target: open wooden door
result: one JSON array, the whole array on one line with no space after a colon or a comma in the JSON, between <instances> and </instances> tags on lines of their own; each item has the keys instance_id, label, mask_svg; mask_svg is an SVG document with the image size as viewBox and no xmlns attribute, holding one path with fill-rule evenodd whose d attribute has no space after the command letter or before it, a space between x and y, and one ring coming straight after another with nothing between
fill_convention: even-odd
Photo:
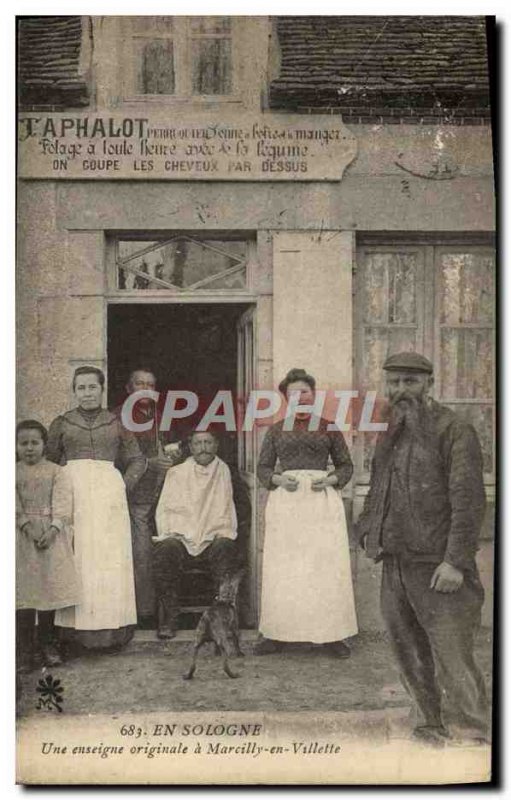
<instances>
[{"instance_id":1,"label":"open wooden door","mask_svg":"<svg viewBox=\"0 0 511 800\"><path fill-rule=\"evenodd\" d=\"M247 588L247 606L245 610L246 623L252 627L257 624L258 610L257 583L256 498L257 498L255 468L255 430L244 432L241 428L250 394L255 385L255 323L255 307L251 307L241 315L237 323L238 345L237 388L238 442L238 465L240 473L249 490L252 509L252 519L248 552L248 573L245 580L245 584Z\"/></svg>"}]
</instances>

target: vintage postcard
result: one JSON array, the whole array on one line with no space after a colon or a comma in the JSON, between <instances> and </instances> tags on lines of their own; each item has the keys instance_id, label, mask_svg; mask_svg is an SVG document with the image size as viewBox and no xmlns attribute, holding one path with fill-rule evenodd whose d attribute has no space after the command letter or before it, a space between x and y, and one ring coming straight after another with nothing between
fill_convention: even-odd
<instances>
[{"instance_id":1,"label":"vintage postcard","mask_svg":"<svg viewBox=\"0 0 511 800\"><path fill-rule=\"evenodd\" d=\"M17 782L29 785L127 784L422 785L486 783L492 780L491 730L495 463L495 214L490 67L495 56L494 19L477 16L45 16L17 18L17 178L16 683Z\"/></svg>"}]
</instances>

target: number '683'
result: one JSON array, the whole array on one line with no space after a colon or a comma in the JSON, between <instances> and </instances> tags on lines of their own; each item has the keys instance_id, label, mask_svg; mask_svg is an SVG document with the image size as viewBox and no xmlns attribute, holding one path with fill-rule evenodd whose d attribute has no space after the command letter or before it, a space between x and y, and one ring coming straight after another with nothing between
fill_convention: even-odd
<instances>
[{"instance_id":1,"label":"number '683'","mask_svg":"<svg viewBox=\"0 0 511 800\"><path fill-rule=\"evenodd\" d=\"M130 736L135 738L139 738L143 732L142 728L133 724L129 725L122 725L120 728L120 734L123 736Z\"/></svg>"}]
</instances>

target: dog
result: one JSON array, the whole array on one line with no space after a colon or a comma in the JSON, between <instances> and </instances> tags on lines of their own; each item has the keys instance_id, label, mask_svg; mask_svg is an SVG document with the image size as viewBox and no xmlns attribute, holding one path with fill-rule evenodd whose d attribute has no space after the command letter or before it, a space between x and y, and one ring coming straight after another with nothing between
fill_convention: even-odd
<instances>
[{"instance_id":1,"label":"dog","mask_svg":"<svg viewBox=\"0 0 511 800\"><path fill-rule=\"evenodd\" d=\"M218 593L212 604L202 615L197 626L191 664L187 673L182 678L189 681L194 677L199 650L207 642L214 642L216 652L223 656L223 669L232 680L240 676L232 671L229 664L229 652L234 652L236 656L244 656L239 640L239 628L237 606L237 594L242 577L242 573L237 573L236 575L221 582Z\"/></svg>"}]
</instances>

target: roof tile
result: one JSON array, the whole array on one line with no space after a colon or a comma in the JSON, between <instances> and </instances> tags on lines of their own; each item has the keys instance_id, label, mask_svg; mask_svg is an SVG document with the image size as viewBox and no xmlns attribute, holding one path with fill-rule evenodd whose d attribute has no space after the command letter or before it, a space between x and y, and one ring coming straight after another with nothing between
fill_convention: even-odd
<instances>
[{"instance_id":1,"label":"roof tile","mask_svg":"<svg viewBox=\"0 0 511 800\"><path fill-rule=\"evenodd\" d=\"M280 75L270 84L270 108L294 110L300 107L313 108L359 106L362 114L367 106L403 107L411 103L420 105L429 111L438 104L446 111L461 107L471 109L471 113L489 115L489 83L487 61L486 26L484 17L452 16L335 16L315 17L277 17L277 30L281 53Z\"/></svg>"},{"instance_id":2,"label":"roof tile","mask_svg":"<svg viewBox=\"0 0 511 800\"><path fill-rule=\"evenodd\" d=\"M20 108L44 106L55 108L69 108L87 106L89 102L89 90L87 80L80 70L80 54L82 34L82 20L80 16L44 16L40 17L18 17L18 98Z\"/></svg>"}]
</instances>

